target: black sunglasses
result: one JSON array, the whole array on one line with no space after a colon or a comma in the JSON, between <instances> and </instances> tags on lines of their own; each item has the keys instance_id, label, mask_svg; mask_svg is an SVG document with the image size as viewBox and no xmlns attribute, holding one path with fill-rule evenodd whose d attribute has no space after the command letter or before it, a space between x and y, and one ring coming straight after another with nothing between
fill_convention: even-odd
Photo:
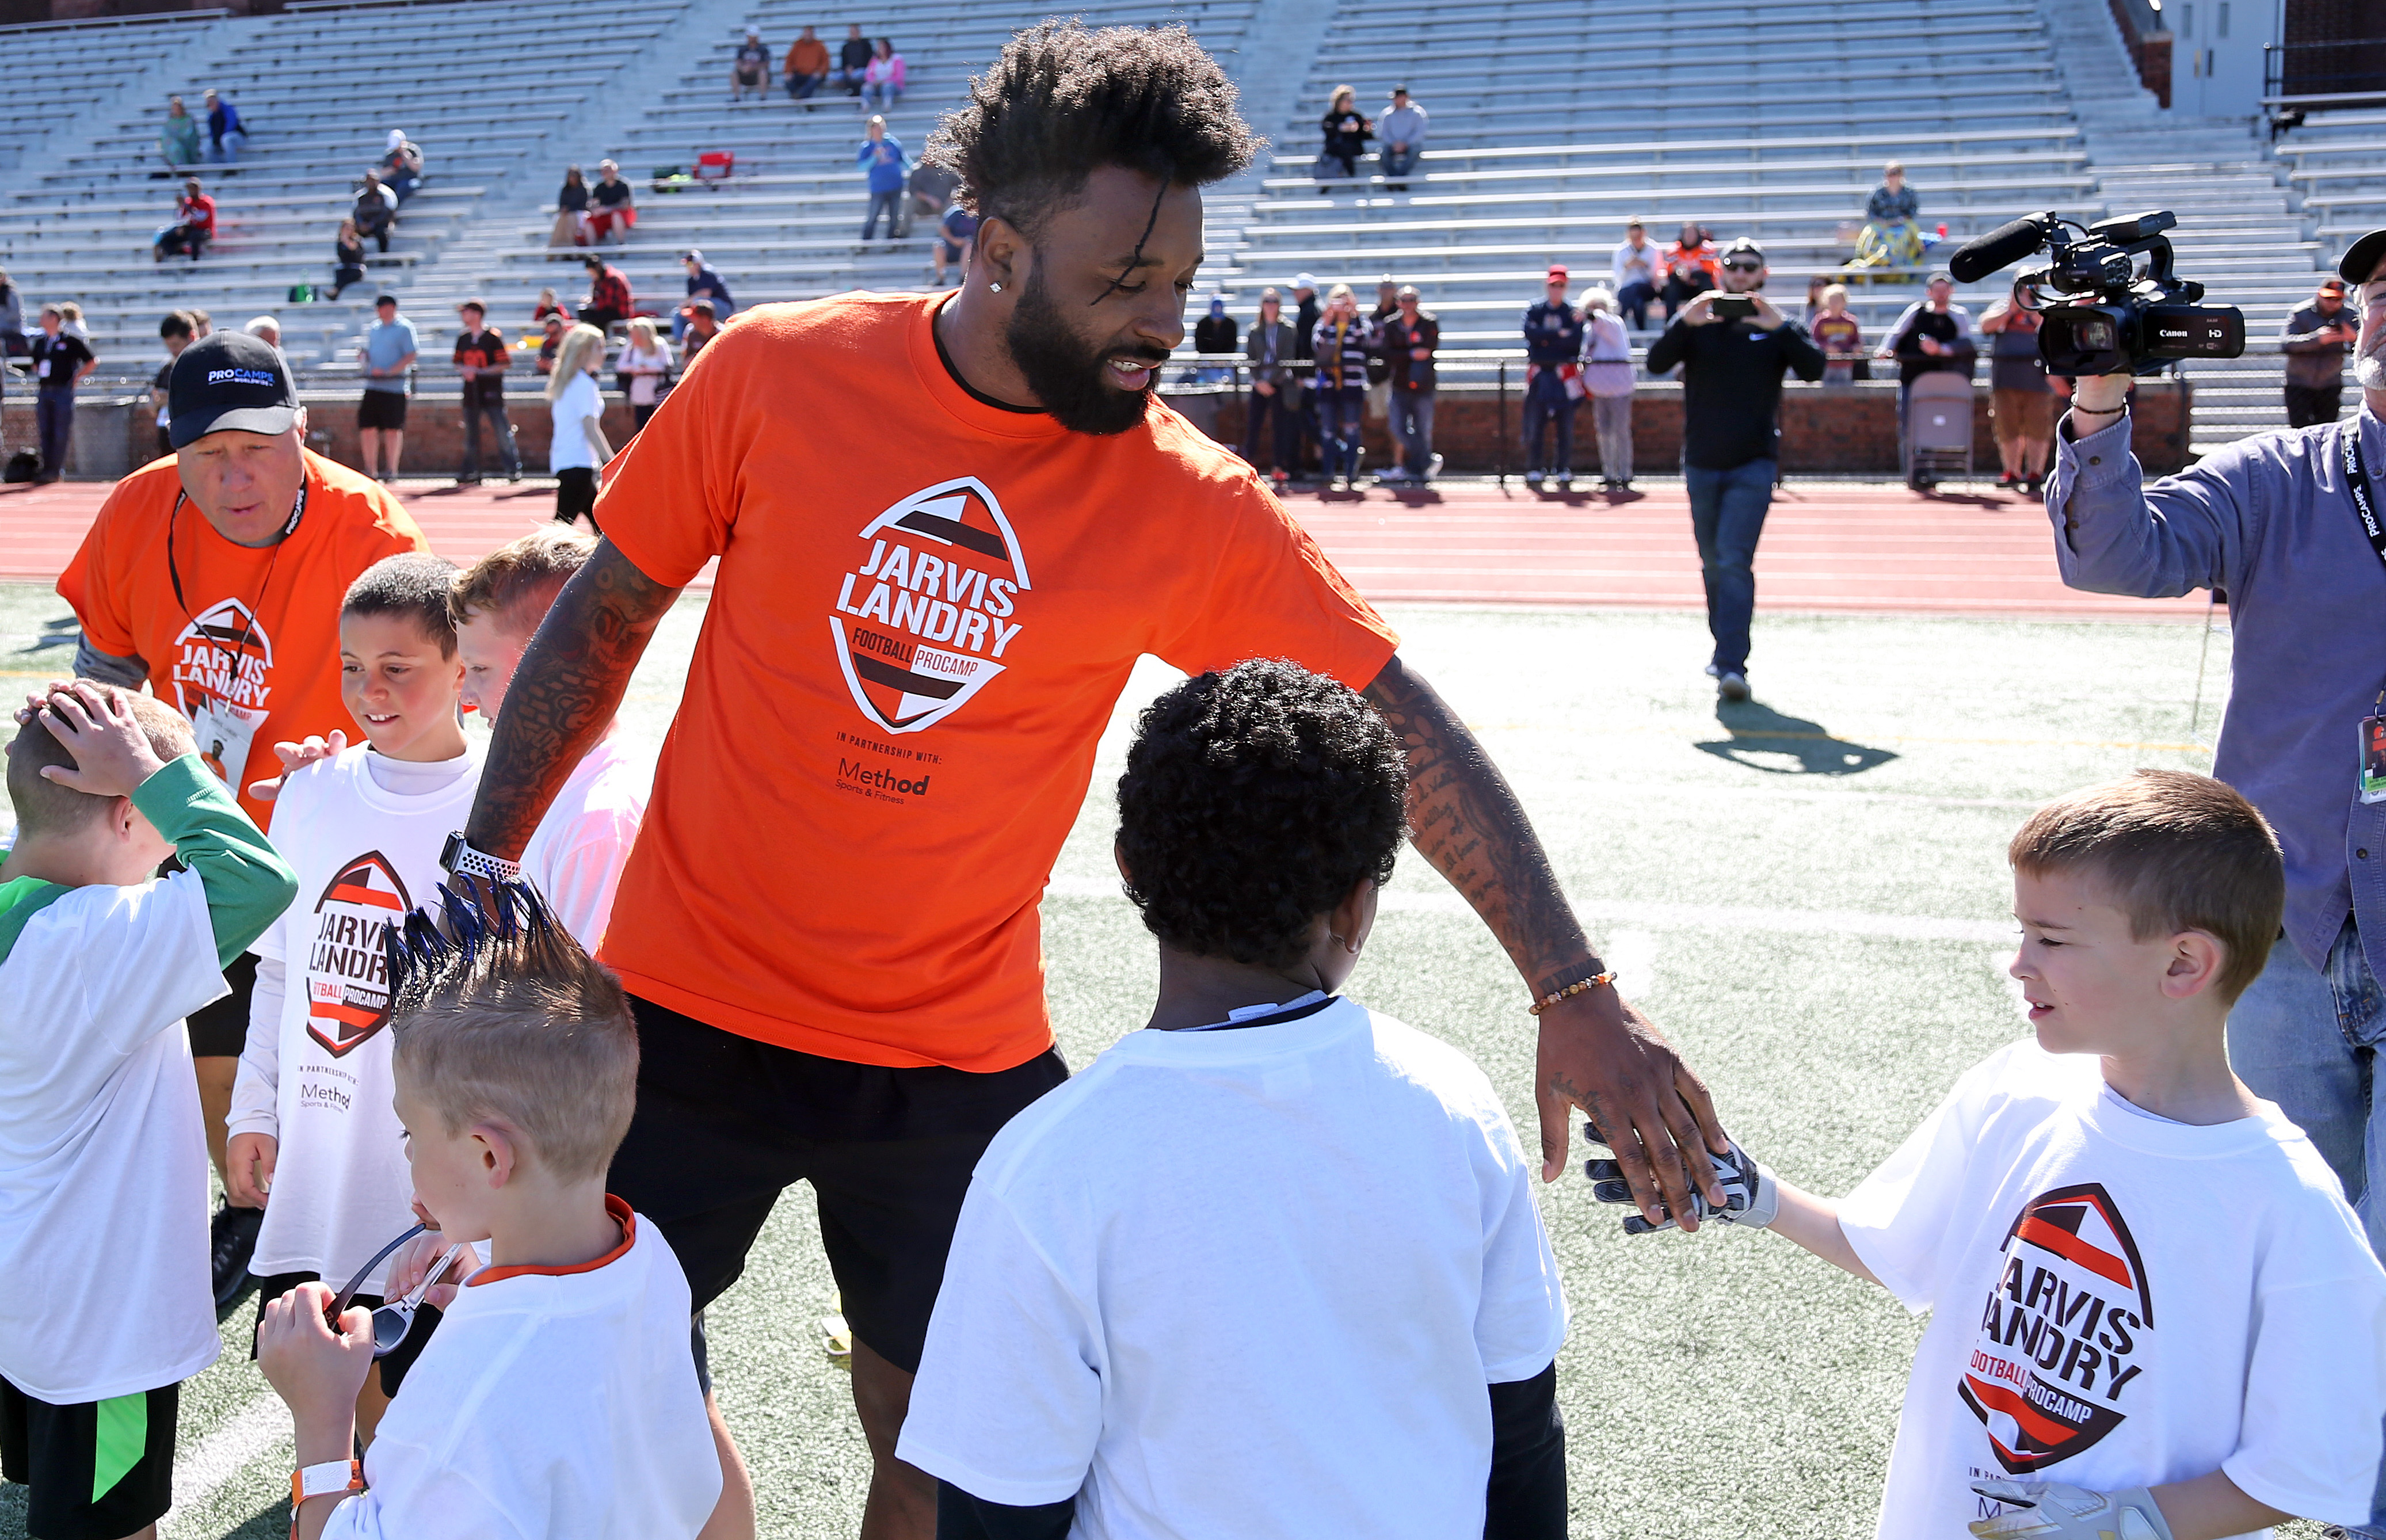
<instances>
[{"instance_id":1,"label":"black sunglasses","mask_svg":"<svg viewBox=\"0 0 2386 1540\"><path fill-rule=\"evenodd\" d=\"M1735 258L1725 260L1721 265L1726 270L1751 272L1761 270L1764 265L1761 260L1750 258Z\"/></svg>"}]
</instances>

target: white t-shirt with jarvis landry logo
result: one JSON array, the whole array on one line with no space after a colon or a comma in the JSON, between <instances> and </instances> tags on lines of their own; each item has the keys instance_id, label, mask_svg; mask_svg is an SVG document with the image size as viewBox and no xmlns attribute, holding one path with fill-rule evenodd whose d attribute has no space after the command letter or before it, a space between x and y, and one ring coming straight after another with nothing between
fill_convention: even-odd
<instances>
[{"instance_id":1,"label":"white t-shirt with jarvis landry logo","mask_svg":"<svg viewBox=\"0 0 2386 1540\"><path fill-rule=\"evenodd\" d=\"M2333 1175L2299 1129L2266 1102L2260 1116L2206 1127L2178 1123L2140 1110L2106 1088L2094 1056L2053 1056L2024 1039L1978 1065L1892 1157L1839 1207L1842 1229L1869 1269L1913 1310L1933 1312L1908 1383L1877 1531L1883 1540L1968 1540L1967 1522L1999 1511L1970 1491L1972 1481L2002 1477L2059 1481L2099 1491L2166 1484L2221 1470L2252 1497L2292 1514L2348 1525L2367 1521L2386 1404L2386 1281Z\"/></svg>"},{"instance_id":2,"label":"white t-shirt with jarvis landry logo","mask_svg":"<svg viewBox=\"0 0 2386 1540\"><path fill-rule=\"evenodd\" d=\"M247 1043L236 1083L230 1131L270 1133L280 1141L273 1183L251 1270L257 1276L316 1272L335 1287L411 1223L412 1184L394 1108L384 929L432 897L443 875L437 861L447 833L463 826L477 789L479 761L475 748L442 778L437 766L393 766L415 783L435 778L435 788L408 795L375 780L370 748L359 746L291 774L276 803L274 843L298 876L298 898L252 948L262 960ZM379 1293L378 1269L364 1292Z\"/></svg>"}]
</instances>

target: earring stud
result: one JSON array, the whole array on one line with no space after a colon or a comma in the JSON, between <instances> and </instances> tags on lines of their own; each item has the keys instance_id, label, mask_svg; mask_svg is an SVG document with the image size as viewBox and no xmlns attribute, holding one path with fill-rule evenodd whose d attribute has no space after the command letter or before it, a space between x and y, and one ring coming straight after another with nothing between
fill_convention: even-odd
<instances>
[{"instance_id":1,"label":"earring stud","mask_svg":"<svg viewBox=\"0 0 2386 1540\"><path fill-rule=\"evenodd\" d=\"M998 294L1002 293L1002 284L998 282L990 282L987 285L988 292Z\"/></svg>"}]
</instances>

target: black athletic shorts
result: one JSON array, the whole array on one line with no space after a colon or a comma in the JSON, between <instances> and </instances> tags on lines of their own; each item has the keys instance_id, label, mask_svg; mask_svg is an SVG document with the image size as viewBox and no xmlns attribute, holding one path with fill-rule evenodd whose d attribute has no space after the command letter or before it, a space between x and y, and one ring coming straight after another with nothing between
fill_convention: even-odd
<instances>
[{"instance_id":1,"label":"black athletic shorts","mask_svg":"<svg viewBox=\"0 0 2386 1540\"><path fill-rule=\"evenodd\" d=\"M156 1521L170 1507L179 1386L173 1384L98 1402L59 1406L35 1399L0 1378L0 1478L31 1486L25 1532L40 1540L119 1540Z\"/></svg>"},{"instance_id":2,"label":"black athletic shorts","mask_svg":"<svg viewBox=\"0 0 2386 1540\"><path fill-rule=\"evenodd\" d=\"M405 428L408 397L401 391L365 390L362 394L357 417L357 426L360 430L401 431Z\"/></svg>"},{"instance_id":3,"label":"black athletic shorts","mask_svg":"<svg viewBox=\"0 0 2386 1540\"><path fill-rule=\"evenodd\" d=\"M685 1271L696 1309L702 1310L740 1277L749 1250L785 1187L807 1179L814 1188L823 1244L855 1337L901 1370L915 1373L963 1197L978 1158L1011 1117L1068 1077L1057 1049L1006 1070L980 1074L944 1067L888 1068L818 1057L743 1037L633 996L641 1048L637 1106L633 1123L612 1163L608 1187L659 1227Z\"/></svg>"},{"instance_id":4,"label":"black athletic shorts","mask_svg":"<svg viewBox=\"0 0 2386 1540\"><path fill-rule=\"evenodd\" d=\"M258 958L253 954L244 953L224 968L223 976L231 994L189 1015L186 1022L193 1057L237 1058L244 1052Z\"/></svg>"}]
</instances>

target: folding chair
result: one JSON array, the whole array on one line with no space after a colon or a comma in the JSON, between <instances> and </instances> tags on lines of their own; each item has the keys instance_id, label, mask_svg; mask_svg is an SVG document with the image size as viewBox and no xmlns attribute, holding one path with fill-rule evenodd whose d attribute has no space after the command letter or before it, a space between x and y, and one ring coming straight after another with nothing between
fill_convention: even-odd
<instances>
[{"instance_id":1,"label":"folding chair","mask_svg":"<svg viewBox=\"0 0 2386 1540\"><path fill-rule=\"evenodd\" d=\"M1924 491L1940 481L1960 475L1968 481L1973 475L1974 387L1968 374L1943 370L1918 375L1906 388L1900 431L1902 468L1908 486Z\"/></svg>"}]
</instances>

